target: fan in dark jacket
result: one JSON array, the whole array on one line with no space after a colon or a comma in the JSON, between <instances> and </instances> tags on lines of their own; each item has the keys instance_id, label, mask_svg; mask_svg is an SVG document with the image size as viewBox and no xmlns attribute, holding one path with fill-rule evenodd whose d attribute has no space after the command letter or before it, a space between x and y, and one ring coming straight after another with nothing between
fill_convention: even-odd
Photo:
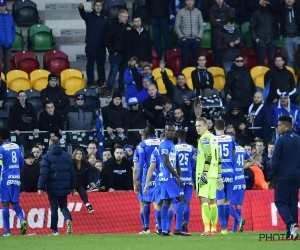
<instances>
[{"instance_id":1,"label":"fan in dark jacket","mask_svg":"<svg viewBox=\"0 0 300 250\"><path fill-rule=\"evenodd\" d=\"M25 152L24 157L25 164L21 176L22 183L21 187L21 191L24 192L37 192L38 181L40 172L40 164L35 162L34 161L34 155L29 151L27 152Z\"/></svg>"},{"instance_id":2,"label":"fan in dark jacket","mask_svg":"<svg viewBox=\"0 0 300 250\"><path fill-rule=\"evenodd\" d=\"M241 56L236 56L235 61L231 68L231 70L227 73L225 87L224 85L225 96L232 101L237 101L239 108L243 110L243 114L247 114L249 106L252 102L254 94L257 90L250 73L248 69L244 66L243 57Z\"/></svg>"},{"instance_id":3,"label":"fan in dark jacket","mask_svg":"<svg viewBox=\"0 0 300 250\"><path fill-rule=\"evenodd\" d=\"M64 109L68 107L70 105L68 97L66 94L65 89L61 88L58 83L58 77L54 74L53 73L48 75L48 84L46 88L42 90L41 91L41 99L44 107L47 101L51 101L54 103L56 111L60 111L61 114L64 114Z\"/></svg>"},{"instance_id":4,"label":"fan in dark jacket","mask_svg":"<svg viewBox=\"0 0 300 250\"><path fill-rule=\"evenodd\" d=\"M94 210L88 200L88 196L87 195L86 190L88 186L89 185L93 186L95 184L97 176L100 174L98 169L93 166L87 161L85 159L85 155L82 149L80 148L76 148L78 149L75 149L72 155L72 162L76 179L76 190L84 203L85 204L88 211L90 213L94 212Z\"/></svg>"},{"instance_id":5,"label":"fan in dark jacket","mask_svg":"<svg viewBox=\"0 0 300 250\"><path fill-rule=\"evenodd\" d=\"M107 161L105 163L106 172L108 180L108 184L109 192L113 192L116 190L132 190L133 188L132 173L132 165L130 161L125 158L124 157L124 151L123 147L119 146L117 146L114 152L114 156Z\"/></svg>"},{"instance_id":6,"label":"fan in dark jacket","mask_svg":"<svg viewBox=\"0 0 300 250\"><path fill-rule=\"evenodd\" d=\"M3 81L0 77L0 117L8 117L9 115L9 107L7 103L6 104L7 96L7 85L5 81Z\"/></svg>"},{"instance_id":7,"label":"fan in dark jacket","mask_svg":"<svg viewBox=\"0 0 300 250\"><path fill-rule=\"evenodd\" d=\"M48 154L43 155L39 178L38 183L38 194L42 196L43 191L47 191L48 196L51 208L51 229L53 230L53 234L56 235L57 233L58 211L58 206L60 207L61 211L64 216L67 223L68 234L72 234L72 227L71 216L68 208L67 207L67 197L70 192L74 193L74 190L76 186L76 181L72 164L72 162L68 153L63 151L59 144L59 139L56 137L51 137L49 141Z\"/></svg>"}]
</instances>

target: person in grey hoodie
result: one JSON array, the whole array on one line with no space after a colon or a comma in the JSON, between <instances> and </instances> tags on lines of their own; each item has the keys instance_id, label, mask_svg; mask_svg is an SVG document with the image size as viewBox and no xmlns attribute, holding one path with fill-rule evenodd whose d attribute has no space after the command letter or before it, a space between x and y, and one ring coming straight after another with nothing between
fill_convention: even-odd
<instances>
[{"instance_id":1,"label":"person in grey hoodie","mask_svg":"<svg viewBox=\"0 0 300 250\"><path fill-rule=\"evenodd\" d=\"M188 62L188 58L190 51L192 55L192 66L197 66L197 61L199 53L201 39L203 34L204 29L204 25L202 16L201 11L194 7L195 0L185 0L186 7L181 9L177 14L174 28L176 33L178 37L181 41L180 45L182 53L181 62L181 69L187 68Z\"/></svg>"}]
</instances>

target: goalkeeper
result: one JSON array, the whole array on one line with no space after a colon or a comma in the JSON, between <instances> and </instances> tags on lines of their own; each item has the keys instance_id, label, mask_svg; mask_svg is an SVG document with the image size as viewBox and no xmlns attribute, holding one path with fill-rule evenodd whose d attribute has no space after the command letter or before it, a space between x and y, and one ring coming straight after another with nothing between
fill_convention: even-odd
<instances>
[{"instance_id":1,"label":"goalkeeper","mask_svg":"<svg viewBox=\"0 0 300 250\"><path fill-rule=\"evenodd\" d=\"M217 232L218 210L216 202L216 190L222 190L224 187L223 182L221 176L221 161L219 151L217 138L212 134L208 131L206 118L201 117L196 119L196 124L195 124L197 132L201 137L198 143L198 148L196 168L196 185L197 197L199 197L201 202L202 214L202 218L204 225L204 231L200 236L205 236L216 235Z\"/></svg>"}]
</instances>

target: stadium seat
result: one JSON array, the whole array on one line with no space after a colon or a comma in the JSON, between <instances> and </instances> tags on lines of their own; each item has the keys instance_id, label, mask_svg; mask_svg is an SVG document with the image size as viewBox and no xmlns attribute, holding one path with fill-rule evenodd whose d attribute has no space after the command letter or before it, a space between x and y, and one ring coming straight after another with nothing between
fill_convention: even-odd
<instances>
[{"instance_id":1,"label":"stadium seat","mask_svg":"<svg viewBox=\"0 0 300 250\"><path fill-rule=\"evenodd\" d=\"M18 64L18 69L24 71L29 74L33 71L38 69L40 68L39 63L36 59L29 58L25 58L25 59L20 60Z\"/></svg>"},{"instance_id":2,"label":"stadium seat","mask_svg":"<svg viewBox=\"0 0 300 250\"><path fill-rule=\"evenodd\" d=\"M16 25L23 27L28 27L34 24L37 24L39 19L38 15L38 11L36 5L33 1L27 0L26 1L22 0L17 0L12 4L13 15Z\"/></svg>"},{"instance_id":3,"label":"stadium seat","mask_svg":"<svg viewBox=\"0 0 300 250\"><path fill-rule=\"evenodd\" d=\"M242 55L244 59L244 66L249 70L250 70L258 64L257 55L254 49L250 48L243 48L241 49L240 50Z\"/></svg>"},{"instance_id":4,"label":"stadium seat","mask_svg":"<svg viewBox=\"0 0 300 250\"><path fill-rule=\"evenodd\" d=\"M256 86L261 88L264 89L264 77L265 73L269 70L269 68L264 66L257 66L253 68L250 71L252 78Z\"/></svg>"},{"instance_id":5,"label":"stadium seat","mask_svg":"<svg viewBox=\"0 0 300 250\"><path fill-rule=\"evenodd\" d=\"M27 101L33 105L34 111L36 114L40 113L40 111L44 109L44 106L40 97L36 96L32 97L28 98L27 96Z\"/></svg>"},{"instance_id":6,"label":"stadium seat","mask_svg":"<svg viewBox=\"0 0 300 250\"><path fill-rule=\"evenodd\" d=\"M10 89L7 89L7 96L6 105L7 103L9 108L14 104L17 99L18 94L17 92Z\"/></svg>"},{"instance_id":7,"label":"stadium seat","mask_svg":"<svg viewBox=\"0 0 300 250\"><path fill-rule=\"evenodd\" d=\"M10 127L9 124L9 118L5 117L0 117L0 128L9 128Z\"/></svg>"},{"instance_id":8,"label":"stadium seat","mask_svg":"<svg viewBox=\"0 0 300 250\"><path fill-rule=\"evenodd\" d=\"M191 77L187 77L186 80L186 82L188 86L191 90L194 90L193 85L192 78Z\"/></svg>"},{"instance_id":9,"label":"stadium seat","mask_svg":"<svg viewBox=\"0 0 300 250\"><path fill-rule=\"evenodd\" d=\"M295 71L294 68L293 68L289 66L285 66L287 70L288 70L293 74L295 81L296 85L298 82L298 78L296 74L295 75Z\"/></svg>"},{"instance_id":10,"label":"stadium seat","mask_svg":"<svg viewBox=\"0 0 300 250\"><path fill-rule=\"evenodd\" d=\"M6 81L5 76L3 72L1 72L1 79L2 81Z\"/></svg>"},{"instance_id":11,"label":"stadium seat","mask_svg":"<svg viewBox=\"0 0 300 250\"><path fill-rule=\"evenodd\" d=\"M47 26L42 24L35 24L30 27L28 31L28 43L29 49L31 49L34 51L44 51L53 50L54 48L54 38L52 34L52 30Z\"/></svg>"},{"instance_id":12,"label":"stadium seat","mask_svg":"<svg viewBox=\"0 0 300 250\"><path fill-rule=\"evenodd\" d=\"M148 14L146 9L145 0L135 0L133 4L133 8L132 8L134 13L133 16L137 16L136 15L141 17L143 24L149 24L150 22L150 18Z\"/></svg>"},{"instance_id":13,"label":"stadium seat","mask_svg":"<svg viewBox=\"0 0 300 250\"><path fill-rule=\"evenodd\" d=\"M67 69L63 71L62 71L60 75L61 81L61 85L66 91L67 95L73 95L79 90L84 88L85 86L85 82L83 78L83 76L81 72L75 69Z\"/></svg>"},{"instance_id":14,"label":"stadium seat","mask_svg":"<svg viewBox=\"0 0 300 250\"><path fill-rule=\"evenodd\" d=\"M30 51L20 51L16 53L15 52L14 58L15 66L16 64L16 69L18 69L18 65L21 60L29 58L34 59L36 60L37 58L35 53Z\"/></svg>"},{"instance_id":15,"label":"stadium seat","mask_svg":"<svg viewBox=\"0 0 300 250\"><path fill-rule=\"evenodd\" d=\"M121 9L125 9L127 10L125 1L123 0L118 0L110 1L112 0L107 0L104 2L105 16L111 21L118 18L118 14Z\"/></svg>"},{"instance_id":16,"label":"stadium seat","mask_svg":"<svg viewBox=\"0 0 300 250\"><path fill-rule=\"evenodd\" d=\"M161 94L166 94L167 92L166 87L165 89L165 84L163 82L162 77L157 78L156 80L158 87L158 92Z\"/></svg>"},{"instance_id":17,"label":"stadium seat","mask_svg":"<svg viewBox=\"0 0 300 250\"><path fill-rule=\"evenodd\" d=\"M186 79L191 78L191 72L195 70L197 68L193 67L188 67L182 70L182 74L184 74Z\"/></svg>"},{"instance_id":18,"label":"stadium seat","mask_svg":"<svg viewBox=\"0 0 300 250\"><path fill-rule=\"evenodd\" d=\"M32 89L31 88L31 83L29 79L28 78L28 74L25 72L21 70L14 70L8 72L6 77L7 79L7 88L13 90L17 92L20 90Z\"/></svg>"},{"instance_id":19,"label":"stadium seat","mask_svg":"<svg viewBox=\"0 0 300 250\"><path fill-rule=\"evenodd\" d=\"M40 97L40 91L33 89L29 89L25 90L25 91L27 99L30 98L36 97Z\"/></svg>"},{"instance_id":20,"label":"stadium seat","mask_svg":"<svg viewBox=\"0 0 300 250\"><path fill-rule=\"evenodd\" d=\"M180 67L181 61L181 49L173 48L175 49L170 49L166 51L166 56L165 54L166 60L166 67L170 68L174 73L176 75L181 73Z\"/></svg>"},{"instance_id":21,"label":"stadium seat","mask_svg":"<svg viewBox=\"0 0 300 250\"><path fill-rule=\"evenodd\" d=\"M155 80L162 77L161 73L161 69L159 68L155 68L152 72L152 74ZM170 69L166 68L165 67L165 71L166 71L168 76L171 77L173 77L174 76L172 71Z\"/></svg>"},{"instance_id":22,"label":"stadium seat","mask_svg":"<svg viewBox=\"0 0 300 250\"><path fill-rule=\"evenodd\" d=\"M205 22L204 25L204 30L203 35L201 41L201 48L210 49L211 47L211 24L209 22Z\"/></svg>"},{"instance_id":23,"label":"stadium seat","mask_svg":"<svg viewBox=\"0 0 300 250\"><path fill-rule=\"evenodd\" d=\"M212 51L211 53L208 49L200 48L199 55L201 55L201 54L206 56L206 68L212 67L213 65L213 56Z\"/></svg>"},{"instance_id":24,"label":"stadium seat","mask_svg":"<svg viewBox=\"0 0 300 250\"><path fill-rule=\"evenodd\" d=\"M99 98L97 97L91 96L87 96L85 102L85 106L94 110L96 109L100 109L101 107L101 103Z\"/></svg>"},{"instance_id":25,"label":"stadium seat","mask_svg":"<svg viewBox=\"0 0 300 250\"><path fill-rule=\"evenodd\" d=\"M49 68L49 64L51 60L58 58L60 58L67 59L68 61L68 56L63 52L59 50L50 50L52 51L47 51L44 55L43 61L44 65L44 68L47 69Z\"/></svg>"},{"instance_id":26,"label":"stadium seat","mask_svg":"<svg viewBox=\"0 0 300 250\"><path fill-rule=\"evenodd\" d=\"M224 88L225 82L225 74L223 69L219 67L211 67L207 69L213 76L214 80L214 88L218 90L220 93L223 88Z\"/></svg>"},{"instance_id":27,"label":"stadium seat","mask_svg":"<svg viewBox=\"0 0 300 250\"><path fill-rule=\"evenodd\" d=\"M12 45L12 46L11 50L14 52L16 51L20 51L24 50L24 39L22 34L22 30L18 27L16 25L15 30L16 30L15 33L15 39Z\"/></svg>"},{"instance_id":28,"label":"stadium seat","mask_svg":"<svg viewBox=\"0 0 300 250\"><path fill-rule=\"evenodd\" d=\"M242 42L243 41L245 47L248 48L252 48L253 46L251 34L249 28L249 24L250 26L249 22L247 22L243 23L240 27L241 31Z\"/></svg>"},{"instance_id":29,"label":"stadium seat","mask_svg":"<svg viewBox=\"0 0 300 250\"><path fill-rule=\"evenodd\" d=\"M63 58L53 58L49 63L49 67L47 69L52 73L57 74L55 75L60 75L61 72L65 70L70 68L70 64L68 60Z\"/></svg>"},{"instance_id":30,"label":"stadium seat","mask_svg":"<svg viewBox=\"0 0 300 250\"><path fill-rule=\"evenodd\" d=\"M159 61L160 61L157 54L153 49L152 51L152 69L158 68L159 66Z\"/></svg>"},{"instance_id":31,"label":"stadium seat","mask_svg":"<svg viewBox=\"0 0 300 250\"><path fill-rule=\"evenodd\" d=\"M46 87L48 83L48 76L50 73L49 71L41 69L37 69L39 70L35 70L30 73L30 79L32 84L32 88L36 90L40 91Z\"/></svg>"},{"instance_id":32,"label":"stadium seat","mask_svg":"<svg viewBox=\"0 0 300 250\"><path fill-rule=\"evenodd\" d=\"M87 96L98 97L97 93L96 93L95 89L88 88L85 88L81 89L75 93L75 95L78 94L83 94Z\"/></svg>"}]
</instances>

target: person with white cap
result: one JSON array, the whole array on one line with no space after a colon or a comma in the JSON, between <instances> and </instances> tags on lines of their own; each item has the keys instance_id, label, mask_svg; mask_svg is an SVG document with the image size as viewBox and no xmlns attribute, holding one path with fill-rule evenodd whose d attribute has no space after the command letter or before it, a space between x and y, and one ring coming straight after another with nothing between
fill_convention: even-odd
<instances>
[{"instance_id":1,"label":"person with white cap","mask_svg":"<svg viewBox=\"0 0 300 250\"><path fill-rule=\"evenodd\" d=\"M277 105L274 105L272 110L273 122L273 126L275 126L276 127L278 123L279 117L284 116L289 116L292 118L293 124L293 132L297 134L298 129L300 126L300 112L299 108L290 101L290 96L297 90L295 89L291 92L281 92L278 90L277 92L280 97L278 102Z\"/></svg>"},{"instance_id":2,"label":"person with white cap","mask_svg":"<svg viewBox=\"0 0 300 250\"><path fill-rule=\"evenodd\" d=\"M0 65L2 62L2 57L4 60L4 74L8 73L10 69L10 65L11 51L12 45L15 39L15 27L13 17L7 10L6 7L6 0L0 0Z\"/></svg>"}]
</instances>

